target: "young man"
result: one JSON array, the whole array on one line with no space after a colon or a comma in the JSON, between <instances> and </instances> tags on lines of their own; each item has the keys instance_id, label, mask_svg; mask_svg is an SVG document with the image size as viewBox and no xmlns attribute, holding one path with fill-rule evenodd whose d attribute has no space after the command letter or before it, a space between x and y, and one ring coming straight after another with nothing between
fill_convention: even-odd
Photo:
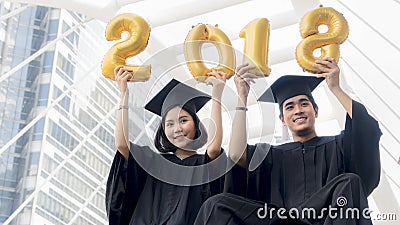
<instances>
[{"instance_id":1,"label":"young man","mask_svg":"<svg viewBox=\"0 0 400 225\"><path fill-rule=\"evenodd\" d=\"M327 58L316 61L315 66L323 72L316 77L304 76L282 76L258 100L279 103L282 123L290 129L294 142L274 146L264 143L253 145L247 145L246 116L247 97L249 92L249 83L258 76L248 72L253 68L246 65L240 66L236 71L235 82L239 96L237 109L232 128L229 155L237 164L226 176L227 193L214 196L203 204L195 224L252 224L372 224L369 218L367 197L379 183L380 173L379 144L381 132L377 121L370 116L363 105L351 99L339 86L339 67L333 58ZM346 110L347 114L345 129L338 136L318 137L315 130L315 119L318 115L318 109L311 92L325 78L329 88ZM252 168L252 160L260 162L257 168Z\"/></svg>"}]
</instances>

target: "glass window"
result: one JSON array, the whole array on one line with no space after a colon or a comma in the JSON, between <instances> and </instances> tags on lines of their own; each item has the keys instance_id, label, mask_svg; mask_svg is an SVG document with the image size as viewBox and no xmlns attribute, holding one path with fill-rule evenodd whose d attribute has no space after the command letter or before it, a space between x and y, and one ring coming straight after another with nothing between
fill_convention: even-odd
<instances>
[{"instance_id":1,"label":"glass window","mask_svg":"<svg viewBox=\"0 0 400 225\"><path fill-rule=\"evenodd\" d=\"M50 122L50 130L51 136L55 138L58 142L65 146L67 149L72 150L78 145L78 141L73 137L65 130L58 125L51 121Z\"/></svg>"},{"instance_id":2,"label":"glass window","mask_svg":"<svg viewBox=\"0 0 400 225\"><path fill-rule=\"evenodd\" d=\"M21 114L20 118L24 120L27 119L28 116L32 110L34 103L35 97L35 93L30 91L25 91L24 94L22 101L23 101L22 107Z\"/></svg>"},{"instance_id":3,"label":"glass window","mask_svg":"<svg viewBox=\"0 0 400 225\"><path fill-rule=\"evenodd\" d=\"M50 36L51 35L57 34L58 30L59 22L59 20L50 20L49 24L49 28L48 32Z\"/></svg>"},{"instance_id":4,"label":"glass window","mask_svg":"<svg viewBox=\"0 0 400 225\"><path fill-rule=\"evenodd\" d=\"M30 166L34 165L38 165L39 163L40 153L38 152L32 152L30 155L30 162L29 160Z\"/></svg>"},{"instance_id":5,"label":"glass window","mask_svg":"<svg viewBox=\"0 0 400 225\"><path fill-rule=\"evenodd\" d=\"M39 120L35 125L33 137L33 141L40 140L42 139L44 126L44 118L43 118Z\"/></svg>"},{"instance_id":6,"label":"glass window","mask_svg":"<svg viewBox=\"0 0 400 225\"><path fill-rule=\"evenodd\" d=\"M32 51L38 51L41 47L43 45L44 39L44 35L43 37L44 31L40 31L34 30L34 34L32 36L32 42L31 47Z\"/></svg>"},{"instance_id":7,"label":"glass window","mask_svg":"<svg viewBox=\"0 0 400 225\"><path fill-rule=\"evenodd\" d=\"M52 71L54 58L54 51L48 51L44 53L43 71L44 73L48 73Z\"/></svg>"},{"instance_id":8,"label":"glass window","mask_svg":"<svg viewBox=\"0 0 400 225\"><path fill-rule=\"evenodd\" d=\"M49 92L50 86L49 84L40 84L40 87L38 101L38 106L46 106L47 104Z\"/></svg>"},{"instance_id":9,"label":"glass window","mask_svg":"<svg viewBox=\"0 0 400 225\"><path fill-rule=\"evenodd\" d=\"M58 102L58 106L59 105L67 112L69 111L70 105L70 97L67 95L66 95ZM56 99L64 93L56 86L54 86L53 95L53 99ZM61 111L57 109L57 110L61 112Z\"/></svg>"},{"instance_id":10,"label":"glass window","mask_svg":"<svg viewBox=\"0 0 400 225\"><path fill-rule=\"evenodd\" d=\"M74 79L75 66L65 57L61 54L60 53L58 54L57 65L64 73L66 75L72 80Z\"/></svg>"}]
</instances>

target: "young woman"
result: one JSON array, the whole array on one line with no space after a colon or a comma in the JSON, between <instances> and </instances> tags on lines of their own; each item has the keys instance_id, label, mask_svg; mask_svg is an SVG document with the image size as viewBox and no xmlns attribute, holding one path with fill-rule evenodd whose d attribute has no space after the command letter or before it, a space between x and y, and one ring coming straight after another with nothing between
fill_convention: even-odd
<instances>
[{"instance_id":1,"label":"young woman","mask_svg":"<svg viewBox=\"0 0 400 225\"><path fill-rule=\"evenodd\" d=\"M177 81L173 80L162 89L144 108L162 117L154 142L156 148L161 154L156 153L150 149L150 146L138 146L128 141L128 92L127 83L132 77L131 71L119 65L114 71L121 95L121 100L117 120L115 142L118 150L112 164L107 184L106 197L106 207L110 224L161 225L192 225L200 207L205 200L212 195L222 192L223 180L219 178L209 182L198 182L200 176L208 177L207 170L197 173L190 169L207 163L215 159L221 154L222 135L222 119L220 102L226 79L225 73L210 73L214 78L209 79L208 84L213 86L211 121L208 135L196 114L199 109L210 100L210 96ZM197 154L196 150L208 142L206 154Z\"/></svg>"}]
</instances>

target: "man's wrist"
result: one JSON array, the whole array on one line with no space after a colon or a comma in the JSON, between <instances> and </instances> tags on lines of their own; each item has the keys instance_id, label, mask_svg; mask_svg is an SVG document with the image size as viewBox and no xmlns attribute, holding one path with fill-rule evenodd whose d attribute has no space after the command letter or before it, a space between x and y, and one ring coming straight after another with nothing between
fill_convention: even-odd
<instances>
[{"instance_id":1,"label":"man's wrist","mask_svg":"<svg viewBox=\"0 0 400 225\"><path fill-rule=\"evenodd\" d=\"M241 97L239 96L238 98L237 107L247 107L247 97Z\"/></svg>"},{"instance_id":2,"label":"man's wrist","mask_svg":"<svg viewBox=\"0 0 400 225\"><path fill-rule=\"evenodd\" d=\"M246 107L241 106L240 108L239 106L235 108L237 110L248 111L248 108Z\"/></svg>"},{"instance_id":3,"label":"man's wrist","mask_svg":"<svg viewBox=\"0 0 400 225\"><path fill-rule=\"evenodd\" d=\"M336 95L344 92L340 86L334 86L336 87L331 87L330 89L333 94Z\"/></svg>"}]
</instances>

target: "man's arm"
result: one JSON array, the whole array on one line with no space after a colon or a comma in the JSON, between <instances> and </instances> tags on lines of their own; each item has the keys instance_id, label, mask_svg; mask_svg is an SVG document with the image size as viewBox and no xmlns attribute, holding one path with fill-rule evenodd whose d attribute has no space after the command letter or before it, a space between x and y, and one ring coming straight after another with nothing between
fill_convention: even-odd
<instances>
[{"instance_id":1,"label":"man's arm","mask_svg":"<svg viewBox=\"0 0 400 225\"><path fill-rule=\"evenodd\" d=\"M343 152L345 164L345 171L359 175L361 177L366 194L368 195L375 189L379 182L381 169L380 162L379 143L382 132L379 127L379 123L371 116L368 113L365 107L361 104L351 99L341 88L339 84L339 76L340 70L334 58L324 58L326 59L316 61L315 67L319 68L323 72L319 76L325 78L329 88L343 106L347 112L348 116L343 134ZM353 111L355 116L353 119Z\"/></svg>"},{"instance_id":2,"label":"man's arm","mask_svg":"<svg viewBox=\"0 0 400 225\"><path fill-rule=\"evenodd\" d=\"M346 111L348 115L352 118L352 99L344 92L340 86L339 78L340 70L337 64L335 59L327 57L322 60L316 60L316 64L314 64L314 67L317 68L323 72L316 77L324 77L327 83L329 88L331 91L336 97L342 105Z\"/></svg>"},{"instance_id":3,"label":"man's arm","mask_svg":"<svg viewBox=\"0 0 400 225\"><path fill-rule=\"evenodd\" d=\"M242 167L246 167L246 158L247 136L246 119L247 103L247 99L250 88L249 82L255 82L252 80L258 77L253 74L249 73L250 70L255 68L246 64L240 66L236 70L234 79L238 94L238 101L235 115L233 121L231 134L229 146L229 155L232 160Z\"/></svg>"}]
</instances>

